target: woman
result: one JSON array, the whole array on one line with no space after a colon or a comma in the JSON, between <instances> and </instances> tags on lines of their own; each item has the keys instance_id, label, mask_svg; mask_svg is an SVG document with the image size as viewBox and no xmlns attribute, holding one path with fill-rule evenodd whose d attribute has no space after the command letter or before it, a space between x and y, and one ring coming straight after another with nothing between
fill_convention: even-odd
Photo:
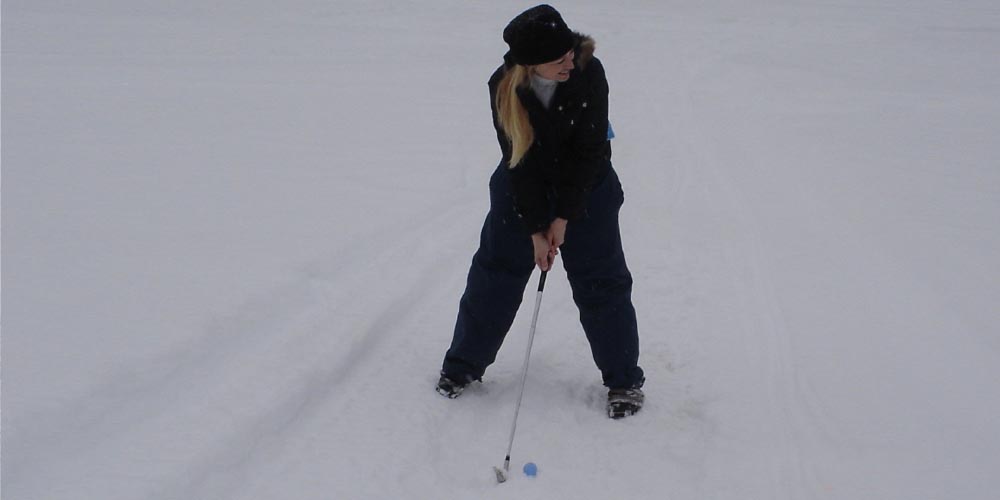
<instances>
[{"instance_id":1,"label":"woman","mask_svg":"<svg viewBox=\"0 0 1000 500\"><path fill-rule=\"evenodd\" d=\"M490 181L491 207L481 232L480 246L473 259L457 319L453 340L444 361L436 391L450 398L458 397L469 383L479 379L493 361L513 321L534 265L546 271L560 250L581 321L608 393L608 413L614 419L634 414L643 405L643 371L638 365L638 337L635 312L631 300L632 277L626 266L619 233L618 212L624 198L620 183L611 163L608 118L608 87L602 64L593 54L595 45L593 39L570 30L554 7L542 4L518 15L504 28L503 37L510 49L489 82L494 122L503 157Z\"/></svg>"}]
</instances>

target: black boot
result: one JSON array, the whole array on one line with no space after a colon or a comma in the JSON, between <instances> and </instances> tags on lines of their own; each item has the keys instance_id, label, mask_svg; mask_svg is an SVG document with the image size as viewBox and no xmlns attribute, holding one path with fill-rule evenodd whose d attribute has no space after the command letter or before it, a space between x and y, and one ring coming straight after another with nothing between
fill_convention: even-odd
<instances>
[{"instance_id":1,"label":"black boot","mask_svg":"<svg viewBox=\"0 0 1000 500\"><path fill-rule=\"evenodd\" d=\"M644 394L642 390L638 388L630 388L626 389L610 389L608 393L608 401L607 408L609 417L613 419L619 419L633 415L642 408L644 401Z\"/></svg>"},{"instance_id":2,"label":"black boot","mask_svg":"<svg viewBox=\"0 0 1000 500\"><path fill-rule=\"evenodd\" d=\"M451 378L442 372L436 387L436 391L440 394L451 399L459 397L466 387L471 383L472 379L471 377L459 377Z\"/></svg>"}]
</instances>

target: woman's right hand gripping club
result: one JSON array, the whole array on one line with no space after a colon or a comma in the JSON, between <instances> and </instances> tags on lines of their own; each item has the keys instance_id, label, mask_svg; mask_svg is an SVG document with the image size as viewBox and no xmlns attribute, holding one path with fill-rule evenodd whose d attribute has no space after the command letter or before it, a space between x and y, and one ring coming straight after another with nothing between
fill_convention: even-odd
<instances>
[{"instance_id":1,"label":"woman's right hand gripping club","mask_svg":"<svg viewBox=\"0 0 1000 500\"><path fill-rule=\"evenodd\" d=\"M556 255L558 255L558 248L551 240L546 232L538 232L531 235L534 249L534 257L536 265L543 271L548 271L554 261Z\"/></svg>"}]
</instances>

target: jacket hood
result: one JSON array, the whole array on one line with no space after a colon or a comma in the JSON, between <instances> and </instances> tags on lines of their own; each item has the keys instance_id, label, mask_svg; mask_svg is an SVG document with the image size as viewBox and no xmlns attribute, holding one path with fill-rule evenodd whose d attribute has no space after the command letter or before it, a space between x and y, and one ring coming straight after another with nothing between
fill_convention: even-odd
<instances>
[{"instance_id":1,"label":"jacket hood","mask_svg":"<svg viewBox=\"0 0 1000 500\"><path fill-rule=\"evenodd\" d=\"M594 39L588 35L575 32L576 42L575 48L577 52L575 62L581 69L585 69L593 58L596 47L596 43Z\"/></svg>"}]
</instances>

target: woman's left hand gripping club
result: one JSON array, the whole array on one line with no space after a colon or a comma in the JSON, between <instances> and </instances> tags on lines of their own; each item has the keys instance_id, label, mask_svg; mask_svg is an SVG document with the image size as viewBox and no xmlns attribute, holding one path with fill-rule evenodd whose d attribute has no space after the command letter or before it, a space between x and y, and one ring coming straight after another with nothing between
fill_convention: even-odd
<instances>
[{"instance_id":1,"label":"woman's left hand gripping club","mask_svg":"<svg viewBox=\"0 0 1000 500\"><path fill-rule=\"evenodd\" d=\"M567 224L568 220L561 218L554 219L546 233L546 238L549 242L550 250L549 261L553 262L556 255L558 255L558 248L564 243Z\"/></svg>"}]
</instances>

